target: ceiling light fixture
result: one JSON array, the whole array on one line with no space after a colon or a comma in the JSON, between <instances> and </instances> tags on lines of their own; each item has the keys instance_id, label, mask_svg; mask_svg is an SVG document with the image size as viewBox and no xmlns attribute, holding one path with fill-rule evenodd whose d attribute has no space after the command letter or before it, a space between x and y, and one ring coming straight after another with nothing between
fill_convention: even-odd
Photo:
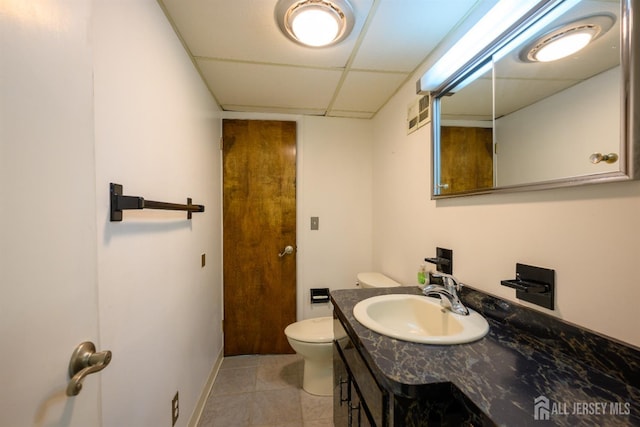
<instances>
[{"instance_id":1,"label":"ceiling light fixture","mask_svg":"<svg viewBox=\"0 0 640 427\"><path fill-rule=\"evenodd\" d=\"M354 23L353 10L347 0L279 0L276 5L275 12L276 21L282 32L288 37L294 41L310 47L321 47L333 45L346 38L352 30Z\"/></svg>"},{"instance_id":2,"label":"ceiling light fixture","mask_svg":"<svg viewBox=\"0 0 640 427\"><path fill-rule=\"evenodd\" d=\"M614 17L607 15L596 15L575 21L557 28L537 38L526 46L520 53L519 58L525 62L550 62L567 57L576 53L609 30L615 21Z\"/></svg>"}]
</instances>

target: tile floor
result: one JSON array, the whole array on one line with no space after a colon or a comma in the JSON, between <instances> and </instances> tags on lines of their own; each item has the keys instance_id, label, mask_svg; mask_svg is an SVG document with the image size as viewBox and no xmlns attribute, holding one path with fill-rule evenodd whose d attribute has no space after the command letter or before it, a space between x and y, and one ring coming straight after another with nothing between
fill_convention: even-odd
<instances>
[{"instance_id":1,"label":"tile floor","mask_svg":"<svg viewBox=\"0 0 640 427\"><path fill-rule=\"evenodd\" d=\"M251 355L228 357L224 359L202 414L198 427L242 427L247 426L276 427L333 427L332 397L321 397L308 394L301 389L303 362L299 355Z\"/></svg>"}]
</instances>

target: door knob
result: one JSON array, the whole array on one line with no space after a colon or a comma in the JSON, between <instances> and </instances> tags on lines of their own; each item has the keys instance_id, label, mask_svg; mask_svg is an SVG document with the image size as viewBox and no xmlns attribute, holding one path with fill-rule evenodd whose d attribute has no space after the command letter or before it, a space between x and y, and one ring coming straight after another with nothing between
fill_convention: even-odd
<instances>
[{"instance_id":1,"label":"door knob","mask_svg":"<svg viewBox=\"0 0 640 427\"><path fill-rule=\"evenodd\" d=\"M283 252L279 253L278 256L281 257L282 257L289 254L293 253L294 249L292 246L289 245L284 248Z\"/></svg>"},{"instance_id":2,"label":"door knob","mask_svg":"<svg viewBox=\"0 0 640 427\"><path fill-rule=\"evenodd\" d=\"M75 396L82 390L82 382L87 375L100 371L106 367L110 363L112 355L110 351L96 352L95 345L91 342L83 342L77 346L72 354L69 365L69 374L70 380L66 392L67 396Z\"/></svg>"}]
</instances>

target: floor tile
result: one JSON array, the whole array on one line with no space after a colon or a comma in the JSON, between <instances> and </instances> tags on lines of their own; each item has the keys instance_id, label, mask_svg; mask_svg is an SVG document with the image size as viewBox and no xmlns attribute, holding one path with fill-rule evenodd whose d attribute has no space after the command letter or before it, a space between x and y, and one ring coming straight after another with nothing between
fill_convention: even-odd
<instances>
[{"instance_id":1,"label":"floor tile","mask_svg":"<svg viewBox=\"0 0 640 427\"><path fill-rule=\"evenodd\" d=\"M250 426L250 413L248 409L251 405L253 398L253 393L244 393L240 394L210 396L203 411L198 427L241 427Z\"/></svg>"},{"instance_id":2,"label":"floor tile","mask_svg":"<svg viewBox=\"0 0 640 427\"><path fill-rule=\"evenodd\" d=\"M254 391L255 387L257 371L258 367L249 367L245 368L221 369L218 373L211 392L213 395L241 393Z\"/></svg>"},{"instance_id":3,"label":"floor tile","mask_svg":"<svg viewBox=\"0 0 640 427\"><path fill-rule=\"evenodd\" d=\"M226 357L221 365L210 394L203 410L198 427L333 427L332 412L332 397L316 396L309 394L302 389L303 359L298 355L255 355Z\"/></svg>"},{"instance_id":4,"label":"floor tile","mask_svg":"<svg viewBox=\"0 0 640 427\"><path fill-rule=\"evenodd\" d=\"M302 387L303 362L301 358L284 357L276 361L273 359L261 361L257 371L256 386L255 390L274 390L292 387L298 389Z\"/></svg>"},{"instance_id":5,"label":"floor tile","mask_svg":"<svg viewBox=\"0 0 640 427\"><path fill-rule=\"evenodd\" d=\"M302 415L299 391L293 388L279 390L268 390L255 393L251 408L251 423L254 425L267 425L271 424L280 425L295 422L302 423Z\"/></svg>"},{"instance_id":6,"label":"floor tile","mask_svg":"<svg viewBox=\"0 0 640 427\"><path fill-rule=\"evenodd\" d=\"M333 396L318 396L312 395L300 389L301 406L302 410L303 420L307 421L332 419L333 415Z\"/></svg>"},{"instance_id":7,"label":"floor tile","mask_svg":"<svg viewBox=\"0 0 640 427\"><path fill-rule=\"evenodd\" d=\"M240 368L251 367L256 367L259 365L261 357L256 355L244 355L240 356L225 357L220 368L221 370L226 369Z\"/></svg>"}]
</instances>

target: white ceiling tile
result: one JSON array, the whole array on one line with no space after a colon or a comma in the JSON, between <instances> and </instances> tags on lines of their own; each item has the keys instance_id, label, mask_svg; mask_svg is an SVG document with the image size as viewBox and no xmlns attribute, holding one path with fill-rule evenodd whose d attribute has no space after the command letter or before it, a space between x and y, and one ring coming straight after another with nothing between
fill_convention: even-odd
<instances>
[{"instance_id":1,"label":"white ceiling tile","mask_svg":"<svg viewBox=\"0 0 640 427\"><path fill-rule=\"evenodd\" d=\"M351 71L348 74L342 86L339 94L332 106L332 110L341 110L367 112L376 112L392 95L397 89L407 78L409 74L357 71Z\"/></svg>"},{"instance_id":2,"label":"white ceiling tile","mask_svg":"<svg viewBox=\"0 0 640 427\"><path fill-rule=\"evenodd\" d=\"M304 47L289 40L280 31L275 21L274 11L277 0L158 0L198 65L207 84L222 108L229 110L291 112L314 115L323 114L331 107L327 114L344 117L372 117L406 79L409 75L477 0L349 0L353 7L356 20L352 34L343 42L336 46L317 49ZM340 84L343 73L347 73L347 78Z\"/></svg>"},{"instance_id":3,"label":"white ceiling tile","mask_svg":"<svg viewBox=\"0 0 640 427\"><path fill-rule=\"evenodd\" d=\"M355 118L368 119L372 118L375 114L375 112L368 112L350 111L332 110L326 115L333 117Z\"/></svg>"},{"instance_id":4,"label":"white ceiling tile","mask_svg":"<svg viewBox=\"0 0 640 427\"><path fill-rule=\"evenodd\" d=\"M218 59L230 59L246 61L282 64L307 65L317 67L345 67L369 11L372 0L358 0L356 11L357 20L351 35L337 46L319 49L304 47L286 38L276 24L274 13L276 0L163 0L182 36L194 56Z\"/></svg>"},{"instance_id":5,"label":"white ceiling tile","mask_svg":"<svg viewBox=\"0 0 640 427\"><path fill-rule=\"evenodd\" d=\"M283 108L270 106L268 107L255 107L244 105L223 104L222 106L225 111L244 112L274 113L281 114L305 115L320 116L324 116L326 111L325 109L290 108Z\"/></svg>"},{"instance_id":6,"label":"white ceiling tile","mask_svg":"<svg viewBox=\"0 0 640 427\"><path fill-rule=\"evenodd\" d=\"M381 1L353 64L353 68L411 72L420 64L435 47L465 15L477 0L401 0Z\"/></svg>"},{"instance_id":7,"label":"white ceiling tile","mask_svg":"<svg viewBox=\"0 0 640 427\"><path fill-rule=\"evenodd\" d=\"M216 96L220 104L227 104L263 107L326 109L334 93L342 73L339 71L282 66L207 60L198 60L197 62L212 91Z\"/></svg>"}]
</instances>

